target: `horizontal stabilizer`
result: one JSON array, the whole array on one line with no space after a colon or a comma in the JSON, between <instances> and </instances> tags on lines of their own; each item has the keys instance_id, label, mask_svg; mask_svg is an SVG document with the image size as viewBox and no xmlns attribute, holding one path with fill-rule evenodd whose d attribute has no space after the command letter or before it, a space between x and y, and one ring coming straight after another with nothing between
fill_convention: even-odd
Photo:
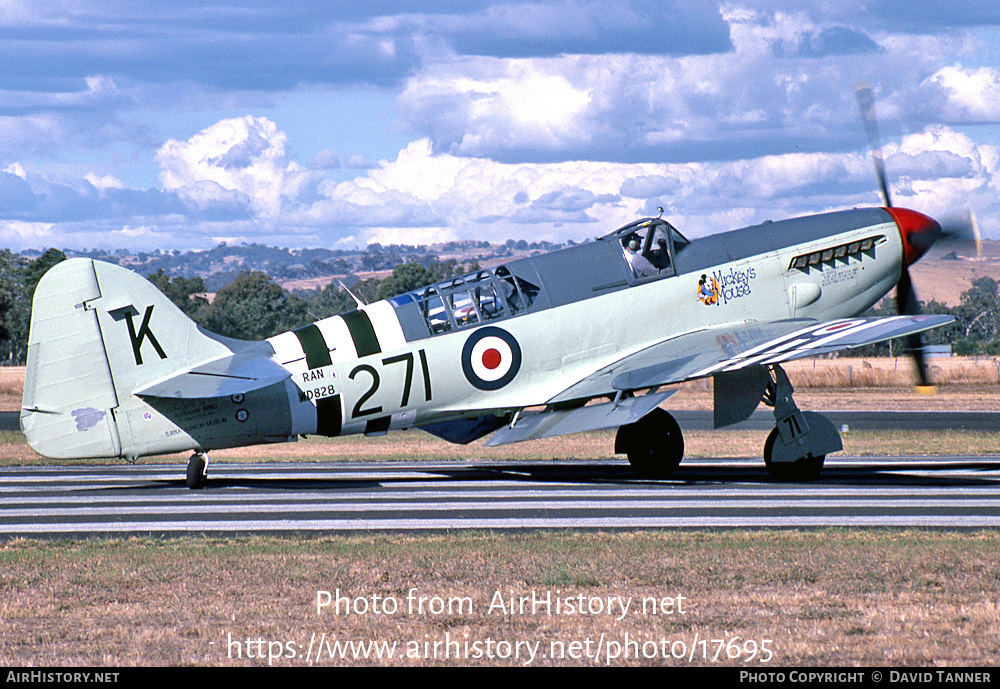
<instances>
[{"instance_id":1,"label":"horizontal stabilizer","mask_svg":"<svg viewBox=\"0 0 1000 689\"><path fill-rule=\"evenodd\" d=\"M186 399L220 397L244 394L278 383L290 377L290 372L259 351L248 350L239 352L180 371L132 391L137 395L147 397Z\"/></svg>"},{"instance_id":2,"label":"horizontal stabilizer","mask_svg":"<svg viewBox=\"0 0 1000 689\"><path fill-rule=\"evenodd\" d=\"M633 423L644 417L678 390L670 390L625 399L617 403L611 402L574 408L569 410L548 411L520 417L513 426L506 427L497 432L486 444L491 447L540 438L608 428L614 428Z\"/></svg>"}]
</instances>

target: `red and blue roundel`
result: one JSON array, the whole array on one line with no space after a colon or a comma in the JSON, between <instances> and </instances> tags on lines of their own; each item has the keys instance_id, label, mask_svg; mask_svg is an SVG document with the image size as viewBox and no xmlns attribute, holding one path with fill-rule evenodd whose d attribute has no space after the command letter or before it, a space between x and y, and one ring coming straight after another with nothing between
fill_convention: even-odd
<instances>
[{"instance_id":1,"label":"red and blue roundel","mask_svg":"<svg viewBox=\"0 0 1000 689\"><path fill-rule=\"evenodd\" d=\"M491 326L481 328L470 335L463 348L461 361L463 371L468 381L478 389L490 391L499 389L511 382L518 373L521 363L521 352L519 344L511 334L501 328Z\"/></svg>"}]
</instances>

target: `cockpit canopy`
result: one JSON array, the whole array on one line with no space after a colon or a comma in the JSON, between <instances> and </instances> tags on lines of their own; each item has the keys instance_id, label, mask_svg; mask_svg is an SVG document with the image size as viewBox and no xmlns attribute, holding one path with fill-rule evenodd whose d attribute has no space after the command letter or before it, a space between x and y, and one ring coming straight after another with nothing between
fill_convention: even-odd
<instances>
[{"instance_id":1,"label":"cockpit canopy","mask_svg":"<svg viewBox=\"0 0 1000 689\"><path fill-rule=\"evenodd\" d=\"M531 307L540 291L540 286L513 274L506 266L500 266L495 269L482 269L470 274L449 279L388 300L396 309L407 335L418 334L422 328L414 326L425 325L427 334L432 335L450 332L494 320L519 315ZM415 322L413 314L419 314L422 323Z\"/></svg>"},{"instance_id":2,"label":"cockpit canopy","mask_svg":"<svg viewBox=\"0 0 1000 689\"><path fill-rule=\"evenodd\" d=\"M539 287L521 278L513 276L504 265L495 270L483 269L471 274L455 278L411 292L432 334L442 333L500 318L517 315L530 307L539 291Z\"/></svg>"},{"instance_id":3,"label":"cockpit canopy","mask_svg":"<svg viewBox=\"0 0 1000 689\"><path fill-rule=\"evenodd\" d=\"M595 241L544 254L522 258L494 268L484 268L463 276L451 278L390 299L408 341L445 333L578 301L675 274L674 256L690 242L665 220L657 218L639 220Z\"/></svg>"},{"instance_id":4,"label":"cockpit canopy","mask_svg":"<svg viewBox=\"0 0 1000 689\"><path fill-rule=\"evenodd\" d=\"M606 240L616 240L620 245L624 256L635 278L642 279L674 274L673 256L690 242L669 223L661 218L645 218L629 224L602 238Z\"/></svg>"}]
</instances>

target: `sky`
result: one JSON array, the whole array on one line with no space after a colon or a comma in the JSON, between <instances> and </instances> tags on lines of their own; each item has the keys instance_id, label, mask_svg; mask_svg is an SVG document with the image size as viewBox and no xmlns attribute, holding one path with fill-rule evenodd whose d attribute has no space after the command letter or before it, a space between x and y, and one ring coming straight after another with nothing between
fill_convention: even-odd
<instances>
[{"instance_id":1,"label":"sky","mask_svg":"<svg viewBox=\"0 0 1000 689\"><path fill-rule=\"evenodd\" d=\"M81 0L0 0L0 249L195 250L242 242L299 248L431 243L456 239L582 241L659 211L690 238L762 222L881 202L854 89L861 82L873 88L892 201L947 222L974 212L985 236L1000 239L1000 5L993 0L779 0L719 2L708 0L354 0L184 1L124 3Z\"/></svg>"}]
</instances>

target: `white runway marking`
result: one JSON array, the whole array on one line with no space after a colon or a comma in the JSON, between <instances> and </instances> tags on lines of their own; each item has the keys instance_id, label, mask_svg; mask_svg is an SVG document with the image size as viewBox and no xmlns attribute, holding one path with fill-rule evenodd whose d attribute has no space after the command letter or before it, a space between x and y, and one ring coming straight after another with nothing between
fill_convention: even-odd
<instances>
[{"instance_id":1,"label":"white runway marking","mask_svg":"<svg viewBox=\"0 0 1000 689\"><path fill-rule=\"evenodd\" d=\"M101 535L209 533L586 529L897 527L920 528L1000 528L1000 457L839 458L828 462L822 479L808 484L777 484L768 479L759 460L713 460L685 462L674 479L663 481L638 481L623 461L514 463L456 462L407 464L247 465L213 465L207 489L192 492L184 486L183 467L158 465L122 466L13 467L0 469L0 537L56 535Z\"/></svg>"}]
</instances>

